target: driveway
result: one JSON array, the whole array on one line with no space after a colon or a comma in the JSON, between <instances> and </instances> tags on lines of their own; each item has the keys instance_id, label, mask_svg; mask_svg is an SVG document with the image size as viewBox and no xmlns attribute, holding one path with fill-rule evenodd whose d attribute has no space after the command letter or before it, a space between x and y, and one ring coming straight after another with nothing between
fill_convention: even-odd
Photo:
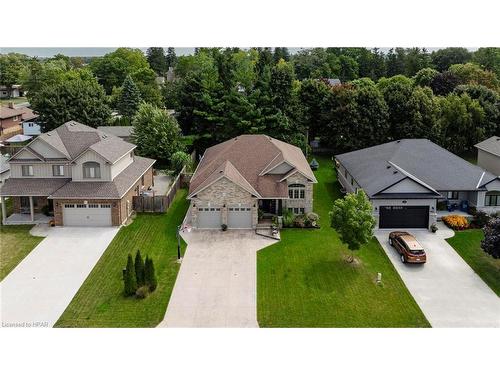
<instances>
[{"instance_id":1,"label":"driveway","mask_svg":"<svg viewBox=\"0 0 500 375\"><path fill-rule=\"evenodd\" d=\"M275 240L256 235L253 230L232 230L225 232L213 230L196 230L189 233L184 233L183 237L188 245L170 300L165 317L158 327L258 327L256 312L256 251L275 243Z\"/></svg>"},{"instance_id":2,"label":"driveway","mask_svg":"<svg viewBox=\"0 0 500 375\"><path fill-rule=\"evenodd\" d=\"M115 227L99 228L87 228L66 227L48 228L42 233L35 227L38 235L43 234L47 236L0 284L1 316L2 326L38 327L52 327L64 311L119 229Z\"/></svg>"},{"instance_id":3,"label":"driveway","mask_svg":"<svg viewBox=\"0 0 500 375\"><path fill-rule=\"evenodd\" d=\"M439 230L435 235L426 230L409 230L425 248L427 253L427 263L423 265L409 264L402 263L396 250L388 244L388 237L389 231L385 230L376 231L376 236L416 301L433 327L500 327L500 299L479 277L445 240L455 234L439 222Z\"/></svg>"}]
</instances>

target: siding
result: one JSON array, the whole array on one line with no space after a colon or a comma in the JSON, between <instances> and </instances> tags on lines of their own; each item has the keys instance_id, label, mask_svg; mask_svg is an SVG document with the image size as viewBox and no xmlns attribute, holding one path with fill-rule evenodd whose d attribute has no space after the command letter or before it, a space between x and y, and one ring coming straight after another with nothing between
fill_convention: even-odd
<instances>
[{"instance_id":1,"label":"siding","mask_svg":"<svg viewBox=\"0 0 500 375\"><path fill-rule=\"evenodd\" d=\"M52 165L62 165L62 163L43 163L45 164L37 163L30 163L18 164L10 163L11 175L12 178L71 178L71 167L67 165L64 165L64 169L65 173L64 176L53 176ZM34 176L22 176L22 165L32 165Z\"/></svg>"},{"instance_id":2,"label":"siding","mask_svg":"<svg viewBox=\"0 0 500 375\"><path fill-rule=\"evenodd\" d=\"M76 164L72 166L72 175L74 181L111 181L111 167L105 160L92 150L89 150L78 159ZM97 162L100 164L101 179L83 179L83 163L88 162L88 161Z\"/></svg>"},{"instance_id":3,"label":"siding","mask_svg":"<svg viewBox=\"0 0 500 375\"><path fill-rule=\"evenodd\" d=\"M112 180L118 175L128 166L133 162L133 159L128 152L125 156L120 159L114 164L110 166L111 172L110 171Z\"/></svg>"},{"instance_id":4,"label":"siding","mask_svg":"<svg viewBox=\"0 0 500 375\"><path fill-rule=\"evenodd\" d=\"M384 193L428 193L431 191L430 190L412 180L408 178L407 178L385 190L384 189Z\"/></svg>"},{"instance_id":5,"label":"siding","mask_svg":"<svg viewBox=\"0 0 500 375\"><path fill-rule=\"evenodd\" d=\"M497 156L485 151L479 149L478 152L478 162L477 164L481 167L489 171L495 175L500 176L500 156Z\"/></svg>"},{"instance_id":6,"label":"siding","mask_svg":"<svg viewBox=\"0 0 500 375\"><path fill-rule=\"evenodd\" d=\"M37 138L35 141L30 144L30 148L31 148L39 154L41 155L45 158L65 158L65 155L61 153L56 151L40 138Z\"/></svg>"}]
</instances>

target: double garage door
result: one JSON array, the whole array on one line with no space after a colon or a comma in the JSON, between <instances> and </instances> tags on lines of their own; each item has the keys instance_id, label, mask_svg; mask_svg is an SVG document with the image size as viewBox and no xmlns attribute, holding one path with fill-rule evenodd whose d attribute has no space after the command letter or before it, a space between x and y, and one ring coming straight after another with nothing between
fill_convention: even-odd
<instances>
[{"instance_id":1,"label":"double garage door","mask_svg":"<svg viewBox=\"0 0 500 375\"><path fill-rule=\"evenodd\" d=\"M64 204L63 209L63 226L90 226L97 227L110 226L112 225L111 212L111 204Z\"/></svg>"},{"instance_id":2,"label":"double garage door","mask_svg":"<svg viewBox=\"0 0 500 375\"><path fill-rule=\"evenodd\" d=\"M235 207L227 207L227 224L229 229L248 229L252 228L252 211L251 207L244 207L239 206ZM220 229L222 224L222 209L219 207L200 207L198 210L198 229Z\"/></svg>"},{"instance_id":3,"label":"double garage door","mask_svg":"<svg viewBox=\"0 0 500 375\"><path fill-rule=\"evenodd\" d=\"M379 228L428 228L429 220L429 206L380 206Z\"/></svg>"}]
</instances>

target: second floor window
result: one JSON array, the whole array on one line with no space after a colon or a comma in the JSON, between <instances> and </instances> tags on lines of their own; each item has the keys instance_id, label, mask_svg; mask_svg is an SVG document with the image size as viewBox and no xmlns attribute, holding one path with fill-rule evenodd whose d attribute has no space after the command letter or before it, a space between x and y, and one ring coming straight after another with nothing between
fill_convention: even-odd
<instances>
[{"instance_id":1,"label":"second floor window","mask_svg":"<svg viewBox=\"0 0 500 375\"><path fill-rule=\"evenodd\" d=\"M64 166L62 165L53 165L52 168L53 172L53 176L64 176Z\"/></svg>"},{"instance_id":2,"label":"second floor window","mask_svg":"<svg viewBox=\"0 0 500 375\"><path fill-rule=\"evenodd\" d=\"M96 162L86 162L84 163L83 164L83 178L88 178L90 179L95 178L99 178L101 177L100 170L100 164Z\"/></svg>"},{"instance_id":3,"label":"second floor window","mask_svg":"<svg viewBox=\"0 0 500 375\"><path fill-rule=\"evenodd\" d=\"M301 184L293 184L289 185L289 198L294 199L304 199L305 197L305 186Z\"/></svg>"},{"instance_id":4,"label":"second floor window","mask_svg":"<svg viewBox=\"0 0 500 375\"><path fill-rule=\"evenodd\" d=\"M33 176L34 174L33 170L33 166L31 165L23 165L21 166L22 170L22 176Z\"/></svg>"}]
</instances>

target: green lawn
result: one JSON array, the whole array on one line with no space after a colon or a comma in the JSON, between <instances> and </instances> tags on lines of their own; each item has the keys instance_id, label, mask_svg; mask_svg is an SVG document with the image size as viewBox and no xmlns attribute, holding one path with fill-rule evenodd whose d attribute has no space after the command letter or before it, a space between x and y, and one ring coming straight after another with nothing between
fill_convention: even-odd
<instances>
[{"instance_id":1,"label":"green lawn","mask_svg":"<svg viewBox=\"0 0 500 375\"><path fill-rule=\"evenodd\" d=\"M448 242L469 265L494 292L500 297L500 259L495 259L483 251L480 247L480 243L484 236L482 229L471 229L463 231L456 232L454 237L447 239Z\"/></svg>"},{"instance_id":2,"label":"green lawn","mask_svg":"<svg viewBox=\"0 0 500 375\"><path fill-rule=\"evenodd\" d=\"M122 228L107 249L56 324L56 327L154 327L163 319L180 265L176 263L177 255L176 227L181 223L185 215L189 204L186 198L187 193L186 189L181 189L177 194L173 203L166 214L139 214L132 224ZM128 252L134 255L138 248L145 259L146 254L153 258L158 280L158 289L144 300L139 300L134 297L123 297L123 291L122 270L126 264ZM182 241L182 252L186 244Z\"/></svg>"},{"instance_id":3,"label":"green lawn","mask_svg":"<svg viewBox=\"0 0 500 375\"><path fill-rule=\"evenodd\" d=\"M0 226L0 281L4 279L43 239L43 237L37 237L30 235L29 232L33 225L14 225L12 226Z\"/></svg>"},{"instance_id":4,"label":"green lawn","mask_svg":"<svg viewBox=\"0 0 500 375\"><path fill-rule=\"evenodd\" d=\"M349 264L344 260L349 251L340 241L336 232L330 227L328 214L334 199L341 196L331 160L324 157L317 157L320 167L316 174L319 183L314 186L314 209L320 216L321 229L284 229L281 234L281 241L258 252L257 261L258 282L257 286L258 320L261 327L430 327L428 322L375 238L357 253L358 264ZM383 284L377 285L375 281L377 272L383 273Z\"/></svg>"},{"instance_id":5,"label":"green lawn","mask_svg":"<svg viewBox=\"0 0 500 375\"><path fill-rule=\"evenodd\" d=\"M1 98L0 100L0 104L8 104L9 102L13 102L14 104L25 103L23 102L28 102L28 99L25 97L17 97L15 98Z\"/></svg>"},{"instance_id":6,"label":"green lawn","mask_svg":"<svg viewBox=\"0 0 500 375\"><path fill-rule=\"evenodd\" d=\"M6 207L6 215L7 217L11 215L13 211L13 201L11 198L7 198L5 203ZM0 207L0 226L1 224L2 211L1 206Z\"/></svg>"}]
</instances>

